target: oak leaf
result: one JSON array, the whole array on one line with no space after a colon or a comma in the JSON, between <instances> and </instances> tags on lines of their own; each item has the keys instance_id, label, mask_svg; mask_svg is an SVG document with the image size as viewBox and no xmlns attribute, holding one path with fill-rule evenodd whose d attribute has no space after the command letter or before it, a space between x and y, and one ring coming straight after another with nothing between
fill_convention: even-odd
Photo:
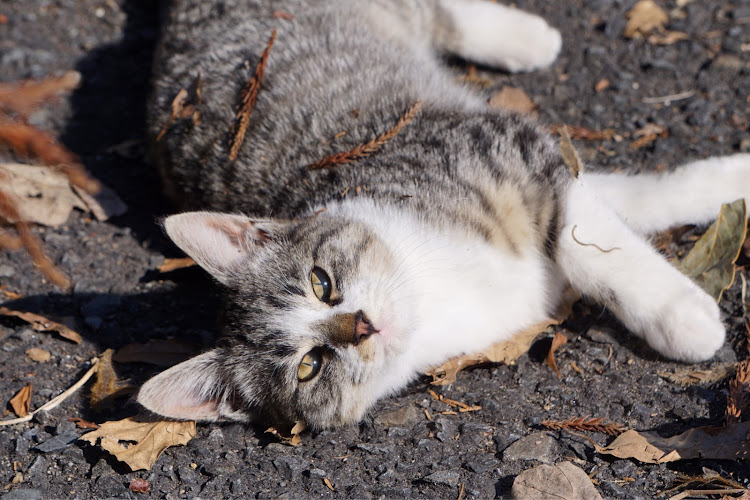
<instances>
[{"instance_id":1,"label":"oak leaf","mask_svg":"<svg viewBox=\"0 0 750 500\"><path fill-rule=\"evenodd\" d=\"M153 422L137 421L133 416L123 420L104 422L98 429L83 435L80 440L86 441L93 445L97 444L110 453L118 460L126 464L132 470L149 470L163 452L168 448L172 446L187 444L196 434L196 421L157 421Z\"/></svg>"},{"instance_id":2,"label":"oak leaf","mask_svg":"<svg viewBox=\"0 0 750 500\"><path fill-rule=\"evenodd\" d=\"M683 273L690 277L710 295L719 302L724 291L734 282L735 272L734 264L740 253L746 236L747 228L747 213L744 199L740 199L730 204L723 204L717 219L696 243L689 253L682 260L678 266Z\"/></svg>"},{"instance_id":3,"label":"oak leaf","mask_svg":"<svg viewBox=\"0 0 750 500\"><path fill-rule=\"evenodd\" d=\"M586 472L570 462L564 462L553 465L542 464L521 472L514 481L511 492L512 498L518 499L529 498L567 500L602 500L600 496Z\"/></svg>"}]
</instances>

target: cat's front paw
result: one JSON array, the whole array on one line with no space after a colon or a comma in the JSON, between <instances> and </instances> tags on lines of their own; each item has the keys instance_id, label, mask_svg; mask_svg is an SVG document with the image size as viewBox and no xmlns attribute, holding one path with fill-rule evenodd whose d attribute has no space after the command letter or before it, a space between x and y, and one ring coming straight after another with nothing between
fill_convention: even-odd
<instances>
[{"instance_id":1,"label":"cat's front paw","mask_svg":"<svg viewBox=\"0 0 750 500\"><path fill-rule=\"evenodd\" d=\"M647 334L646 339L652 347L669 358L689 362L696 362L710 359L723 344L725 337L725 329L720 320L720 312L718 306L713 298L695 286L691 289L672 297L659 313L659 320Z\"/></svg>"}]
</instances>

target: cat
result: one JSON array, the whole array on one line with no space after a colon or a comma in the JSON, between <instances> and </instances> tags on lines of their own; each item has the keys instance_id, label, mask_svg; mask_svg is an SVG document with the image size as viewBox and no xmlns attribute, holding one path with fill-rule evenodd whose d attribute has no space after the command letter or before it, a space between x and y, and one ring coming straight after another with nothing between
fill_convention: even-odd
<instances>
[{"instance_id":1,"label":"cat","mask_svg":"<svg viewBox=\"0 0 750 500\"><path fill-rule=\"evenodd\" d=\"M750 196L750 154L700 160L667 174L630 176L585 171L575 176L564 163L555 140L530 118L495 109L459 83L440 61L445 53L515 73L551 66L561 47L561 34L537 15L483 0L226 0L178 0L169 9L157 54L150 121L157 157L167 183L187 212L165 218L162 226L173 241L224 286L227 304L224 331L215 348L152 377L141 389L136 400L148 410L166 417L207 421L264 419L287 423L302 419L316 429L358 422L378 399L399 391L425 369L462 353L477 351L549 316L568 285L610 309L627 328L667 358L691 362L710 359L723 343L725 334L716 302L657 253L647 242L647 234L679 224L710 222L724 202ZM254 74L274 28L278 33L267 53L265 72L240 152L231 159L230 142L242 88ZM401 119L401 129L368 156L319 169L307 168L332 153L348 151L394 128ZM187 118L170 119L173 99L182 88L189 89L194 112Z\"/></svg>"}]
</instances>

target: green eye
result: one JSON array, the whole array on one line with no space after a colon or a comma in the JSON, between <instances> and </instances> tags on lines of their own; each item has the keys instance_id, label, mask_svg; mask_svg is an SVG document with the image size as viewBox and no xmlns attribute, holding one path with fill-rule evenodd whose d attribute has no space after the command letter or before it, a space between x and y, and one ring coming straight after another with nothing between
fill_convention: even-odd
<instances>
[{"instance_id":1,"label":"green eye","mask_svg":"<svg viewBox=\"0 0 750 500\"><path fill-rule=\"evenodd\" d=\"M308 381L315 377L319 372L323 364L321 348L316 348L305 354L298 368L298 381L303 382Z\"/></svg>"},{"instance_id":2,"label":"green eye","mask_svg":"<svg viewBox=\"0 0 750 500\"><path fill-rule=\"evenodd\" d=\"M311 282L313 290L317 298L323 302L327 303L330 299L332 286L331 285L331 281L327 273L318 267L314 267L311 273Z\"/></svg>"}]
</instances>

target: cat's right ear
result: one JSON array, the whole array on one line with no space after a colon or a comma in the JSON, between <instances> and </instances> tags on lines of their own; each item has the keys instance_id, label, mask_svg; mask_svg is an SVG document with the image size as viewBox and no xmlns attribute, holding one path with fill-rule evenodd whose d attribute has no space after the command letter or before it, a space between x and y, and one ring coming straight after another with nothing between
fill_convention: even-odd
<instances>
[{"instance_id":1,"label":"cat's right ear","mask_svg":"<svg viewBox=\"0 0 750 500\"><path fill-rule=\"evenodd\" d=\"M165 417L182 420L212 421L223 420L248 421L250 417L241 410L233 408L227 395L228 385L221 375L221 361L223 357L217 348L178 364L156 375L143 384L137 395L137 402L151 412Z\"/></svg>"},{"instance_id":2,"label":"cat's right ear","mask_svg":"<svg viewBox=\"0 0 750 500\"><path fill-rule=\"evenodd\" d=\"M270 231L280 223L269 221L258 221L245 216L210 212L189 212L167 217L163 222L165 231L175 244L220 282L227 284L231 278L234 267L249 257L261 245L270 238Z\"/></svg>"}]
</instances>

